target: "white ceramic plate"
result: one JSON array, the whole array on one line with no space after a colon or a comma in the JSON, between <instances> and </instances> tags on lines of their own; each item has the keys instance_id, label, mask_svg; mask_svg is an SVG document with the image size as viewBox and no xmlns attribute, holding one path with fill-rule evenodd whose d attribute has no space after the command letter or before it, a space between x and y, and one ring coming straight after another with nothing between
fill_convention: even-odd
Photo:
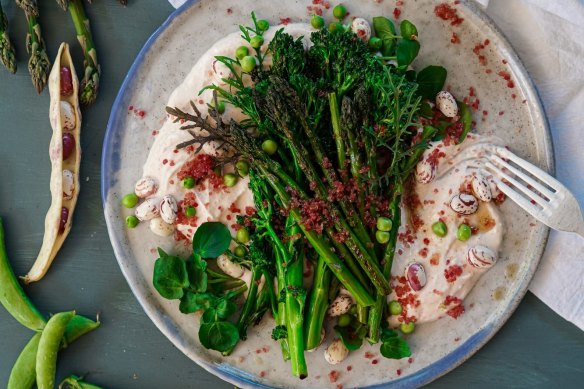
<instances>
[{"instance_id":1,"label":"white ceramic plate","mask_svg":"<svg viewBox=\"0 0 584 389\"><path fill-rule=\"evenodd\" d=\"M170 93L179 85L200 56L218 39L236 30L238 24L248 23L251 10L276 25L282 18L308 22L313 1L229 0L191 0L173 14L148 41L138 56L124 82L112 110L104 143L102 167L102 198L111 241L121 268L131 288L148 315L175 346L208 371L240 387L334 387L338 384L348 387L373 387L391 385L398 387L420 386L446 373L467 359L491 338L513 312L527 289L545 245L548 231L509 201L502 205L506 226L504 242L497 265L482 277L465 301L468 311L457 320L447 317L436 322L419 326L409 341L413 349L413 359L396 361L378 358L378 365L363 356L366 351L377 353L379 346L367 347L354 353L342 364L332 367L325 362L321 350L308 354L309 378L301 382L289 374L289 368L282 360L277 346L269 337L271 325L265 321L250 332L249 339L239 345L232 356L225 358L202 347L198 341L196 315L184 315L179 312L177 302L162 299L153 288L151 281L156 246L172 249L173 241L153 236L144 224L129 232L125 227L124 219L128 211L120 207L120 198L132 189L141 172L153 139L152 132L160 127L166 116L164 108ZM441 64L449 70L447 85L457 97L469 96L469 88L474 87L474 98L480 99L480 108L475 114L478 133L499 135L518 154L548 170L553 170L551 141L541 105L526 71L507 42L484 14L473 3L462 2L455 7L463 22L456 27L434 15L434 7L440 2L432 0L409 0L401 7L401 18L411 19L418 27L422 49L414 65L418 69L429 64ZM343 1L352 15L368 18L382 14L392 18L395 1ZM333 369L340 373L337 382L331 383L328 376ZM144 118L130 110L129 106L146 112ZM461 43L450 43L455 32ZM317 4L330 17L331 11Z\"/></svg>"}]
</instances>

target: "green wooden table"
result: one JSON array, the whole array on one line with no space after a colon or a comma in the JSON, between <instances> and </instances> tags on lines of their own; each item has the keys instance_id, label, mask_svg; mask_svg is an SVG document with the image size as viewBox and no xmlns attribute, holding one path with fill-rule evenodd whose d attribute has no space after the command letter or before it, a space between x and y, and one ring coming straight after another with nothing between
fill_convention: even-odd
<instances>
[{"instance_id":1,"label":"green wooden table","mask_svg":"<svg viewBox=\"0 0 584 389\"><path fill-rule=\"evenodd\" d=\"M102 142L111 106L123 79L133 60L145 41L173 10L166 0L130 0L130 7L125 9L113 0L101 0L88 7L103 73L100 95L96 104L84 112L82 135L83 158L81 168L82 189L72 232L47 276L40 282L26 288L27 293L44 313L75 309L86 316L100 312L102 326L60 354L58 368L59 378L71 373L88 374L91 381L108 388L226 388L231 387L200 368L174 347L157 329L147 317L132 294L120 271L109 242L100 200L100 166ZM4 218L8 251L16 274L25 274L35 259L42 240L44 215L50 203L48 145L51 133L48 117L49 100L47 90L39 97L34 90L26 66L27 57L23 40L26 26L23 16L11 0L2 2L11 22L11 34L16 44L19 70L15 77L0 68L0 215ZM491 342L459 368L433 383L431 387L581 387L584 376L584 332L564 320L529 293L515 314ZM57 7L55 1L45 0L41 2L41 21L50 57L54 57L60 41L67 41L73 45L73 54L77 60L81 57L70 18ZM0 308L0 387L4 387L11 368L21 349L31 336L31 332L18 324Z\"/></svg>"}]
</instances>

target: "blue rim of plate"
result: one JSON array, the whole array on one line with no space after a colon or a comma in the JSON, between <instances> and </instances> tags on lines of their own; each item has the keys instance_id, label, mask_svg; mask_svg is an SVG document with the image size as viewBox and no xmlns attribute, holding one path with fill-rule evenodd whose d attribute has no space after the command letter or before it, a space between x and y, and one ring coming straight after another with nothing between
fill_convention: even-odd
<instances>
[{"instance_id":1,"label":"blue rim of plate","mask_svg":"<svg viewBox=\"0 0 584 389\"><path fill-rule=\"evenodd\" d=\"M450 372L468 359L493 337L506 322L518 306L525 293L545 248L549 233L548 227L543 227L544 233L537 255L538 260L534 260L527 272L532 276L525 278L508 306L497 321L481 329L449 354L411 375L384 383L367 386L363 389L381 389L390 386L396 388L409 388L422 386ZM119 169L114 168L120 164L114 146L116 137L121 129L119 123L126 114L124 101L129 87L135 79L138 70L152 46L174 21L179 16L200 1L198 0L187 0L182 6L175 10L157 30L148 39L132 64L121 86L113 105L107 125L102 152L101 171L101 192L103 205L105 210L109 190L115 181L114 175ZM122 272L135 296L148 316L175 346L200 366L212 374L238 387L271 388L258 380L255 376L227 364L218 364L210 363L188 352L186 347L176 340L176 332L171 330L171 324L149 305L148 301L137 289L122 265ZM545 135L543 153L548 170L553 174L555 172L553 146L549 125L536 89L523 64L504 35L482 9L471 1L463 2L470 10L487 24L499 39L499 49L503 49L509 57L509 63L513 63L518 77L522 84L522 89L533 106L535 114L540 115ZM112 233L107 218L108 232L117 260L121 254L121 240Z\"/></svg>"}]
</instances>

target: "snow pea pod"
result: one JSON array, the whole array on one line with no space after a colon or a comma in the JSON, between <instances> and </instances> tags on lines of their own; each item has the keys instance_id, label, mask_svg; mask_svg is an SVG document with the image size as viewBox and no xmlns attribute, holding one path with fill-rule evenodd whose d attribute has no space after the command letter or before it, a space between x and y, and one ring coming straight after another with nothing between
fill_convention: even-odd
<instances>
[{"instance_id":1,"label":"snow pea pod","mask_svg":"<svg viewBox=\"0 0 584 389\"><path fill-rule=\"evenodd\" d=\"M67 325L75 315L75 311L57 313L51 317L41 334L36 357L36 371L37 385L38 389L53 389L55 385L55 380L57 360L57 356Z\"/></svg>"},{"instance_id":2,"label":"snow pea pod","mask_svg":"<svg viewBox=\"0 0 584 389\"><path fill-rule=\"evenodd\" d=\"M41 332L35 334L21 352L12 369L8 383L7 389L31 389L36 381L36 359ZM99 321L94 321L83 316L74 316L67 325L61 345L61 349L66 347L83 335L96 329L100 325Z\"/></svg>"},{"instance_id":3,"label":"snow pea pod","mask_svg":"<svg viewBox=\"0 0 584 389\"><path fill-rule=\"evenodd\" d=\"M15 319L23 325L32 330L38 331L44 328L46 321L44 317L35 307L25 294L9 263L6 251L4 239L4 231L1 217L0 219L0 302Z\"/></svg>"}]
</instances>

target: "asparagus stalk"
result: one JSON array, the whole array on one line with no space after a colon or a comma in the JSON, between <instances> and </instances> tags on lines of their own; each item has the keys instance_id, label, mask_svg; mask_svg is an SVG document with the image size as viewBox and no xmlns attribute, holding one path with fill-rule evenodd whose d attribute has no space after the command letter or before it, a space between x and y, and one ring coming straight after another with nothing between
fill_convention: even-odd
<instances>
[{"instance_id":1,"label":"asparagus stalk","mask_svg":"<svg viewBox=\"0 0 584 389\"><path fill-rule=\"evenodd\" d=\"M51 66L51 63L46 52L45 44L41 34L41 29L36 16L30 15L27 14L28 24L28 30L26 46L27 46L27 51L30 56L28 64L28 69L34 86L39 94L42 92L46 85Z\"/></svg>"},{"instance_id":2,"label":"asparagus stalk","mask_svg":"<svg viewBox=\"0 0 584 389\"><path fill-rule=\"evenodd\" d=\"M98 94L99 84L99 80L101 72L97 59L97 53L94 44L90 28L90 23L87 17L81 0L70 0L68 8L71 15L78 39L84 54L84 75L81 84L80 100L83 105L90 105L94 103Z\"/></svg>"},{"instance_id":3,"label":"asparagus stalk","mask_svg":"<svg viewBox=\"0 0 584 389\"><path fill-rule=\"evenodd\" d=\"M331 279L331 273L323 257L319 257L314 273L313 285L306 313L305 328L305 346L307 350L314 349L320 345L321 337L321 333L326 313L328 307L329 291Z\"/></svg>"},{"instance_id":4,"label":"asparagus stalk","mask_svg":"<svg viewBox=\"0 0 584 389\"><path fill-rule=\"evenodd\" d=\"M38 6L37 5L37 1L35 0L15 0L16 4L21 8L24 10L25 14L28 18L32 16L37 17L39 16Z\"/></svg>"},{"instance_id":5,"label":"asparagus stalk","mask_svg":"<svg viewBox=\"0 0 584 389\"><path fill-rule=\"evenodd\" d=\"M15 57L15 51L10 39L7 31L8 25L8 20L4 12L0 2L0 61L10 72L14 74L16 72L17 68Z\"/></svg>"}]
</instances>

